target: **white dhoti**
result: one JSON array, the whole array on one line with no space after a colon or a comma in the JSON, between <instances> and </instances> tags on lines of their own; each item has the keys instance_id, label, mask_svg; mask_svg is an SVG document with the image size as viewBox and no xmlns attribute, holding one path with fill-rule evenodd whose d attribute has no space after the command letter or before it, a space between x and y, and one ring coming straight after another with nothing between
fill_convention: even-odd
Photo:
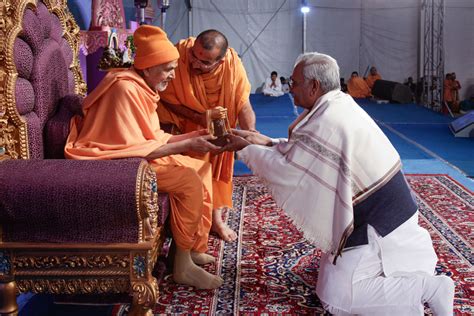
<instances>
[{"instance_id":1,"label":"white dhoti","mask_svg":"<svg viewBox=\"0 0 474 316\"><path fill-rule=\"evenodd\" d=\"M337 260L336 265L332 264L333 257L324 255L321 259L321 265L317 287L317 293L325 308L331 313L337 315L402 315L406 316L415 315L423 315L423 303L429 300L438 285L437 282L447 282L434 276L434 270L437 260L428 231L417 225L418 217L418 211L415 215L383 239L369 224L368 229L368 236L369 244L352 248L345 250ZM452 315L452 304L454 292L454 287L448 287L445 310L448 315ZM438 307L438 314L446 314L440 311Z\"/></svg>"}]
</instances>

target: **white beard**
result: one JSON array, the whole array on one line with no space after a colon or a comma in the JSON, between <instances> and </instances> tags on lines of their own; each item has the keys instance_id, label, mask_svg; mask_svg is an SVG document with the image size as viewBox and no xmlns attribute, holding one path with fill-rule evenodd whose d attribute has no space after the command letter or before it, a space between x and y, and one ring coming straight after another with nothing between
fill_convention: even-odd
<instances>
[{"instance_id":1,"label":"white beard","mask_svg":"<svg viewBox=\"0 0 474 316\"><path fill-rule=\"evenodd\" d=\"M168 82L166 81L164 81L156 85L156 90L160 92L164 91L167 87L168 86Z\"/></svg>"}]
</instances>

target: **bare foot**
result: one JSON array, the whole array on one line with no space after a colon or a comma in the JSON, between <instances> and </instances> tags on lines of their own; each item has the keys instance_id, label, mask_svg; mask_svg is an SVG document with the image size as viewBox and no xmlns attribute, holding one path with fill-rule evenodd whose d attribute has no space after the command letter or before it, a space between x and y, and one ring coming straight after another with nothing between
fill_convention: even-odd
<instances>
[{"instance_id":1,"label":"bare foot","mask_svg":"<svg viewBox=\"0 0 474 316\"><path fill-rule=\"evenodd\" d=\"M223 284L223 279L215 275L210 274L200 267L195 264L192 259L190 250L179 249L179 245L176 249L173 272L173 278L176 283L184 284L196 287L198 289L214 289L219 287Z\"/></svg>"},{"instance_id":2,"label":"bare foot","mask_svg":"<svg viewBox=\"0 0 474 316\"><path fill-rule=\"evenodd\" d=\"M222 208L218 208L213 210L213 218L212 222L211 231L217 233L221 239L228 242L233 241L237 239L237 235L235 231L228 227L226 223L223 222L222 217Z\"/></svg>"},{"instance_id":3,"label":"bare foot","mask_svg":"<svg viewBox=\"0 0 474 316\"><path fill-rule=\"evenodd\" d=\"M191 253L191 258L194 263L200 265L204 265L210 263L214 263L215 261L215 257L212 256L204 253L192 252Z\"/></svg>"},{"instance_id":4,"label":"bare foot","mask_svg":"<svg viewBox=\"0 0 474 316\"><path fill-rule=\"evenodd\" d=\"M211 230L219 235L219 237L225 241L229 242L233 241L237 239L237 235L236 232L229 227L225 223L221 222L222 223L217 223L213 222L211 229Z\"/></svg>"},{"instance_id":5,"label":"bare foot","mask_svg":"<svg viewBox=\"0 0 474 316\"><path fill-rule=\"evenodd\" d=\"M188 266L185 270L178 272L175 271L173 274L173 278L175 282L180 284L184 284L196 287L198 289L215 289L221 286L223 282L223 279L215 275L209 273L203 269L199 267L194 264Z\"/></svg>"}]
</instances>

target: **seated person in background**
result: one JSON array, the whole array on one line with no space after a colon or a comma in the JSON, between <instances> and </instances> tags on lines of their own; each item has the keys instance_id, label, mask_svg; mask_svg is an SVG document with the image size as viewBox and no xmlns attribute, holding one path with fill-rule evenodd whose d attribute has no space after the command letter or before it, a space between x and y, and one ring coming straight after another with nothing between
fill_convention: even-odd
<instances>
[{"instance_id":1,"label":"seated person in background","mask_svg":"<svg viewBox=\"0 0 474 316\"><path fill-rule=\"evenodd\" d=\"M339 68L336 61L330 56L316 53L306 53L297 58L292 76L291 92L297 105L305 109L288 140L284 139L275 140L260 134L247 131L234 131L227 149L240 150L237 154L255 174L263 178L276 203L283 209L311 242L322 251L316 292L323 305L332 315L423 315L424 303L428 303L434 315L446 316L453 314L454 282L447 276L434 276L437 259L428 231L418 225L418 208L402 172L400 156L388 139L370 116L347 95L340 91L339 81Z\"/></svg>"},{"instance_id":2,"label":"seated person in background","mask_svg":"<svg viewBox=\"0 0 474 316\"><path fill-rule=\"evenodd\" d=\"M285 93L289 93L290 91L290 90L289 86L288 81L285 77L281 76L280 79L280 80L282 87L282 91Z\"/></svg>"},{"instance_id":3,"label":"seated person in background","mask_svg":"<svg viewBox=\"0 0 474 316\"><path fill-rule=\"evenodd\" d=\"M159 97L158 91L163 91L171 80L175 78L175 70L178 64L179 53L160 28L152 26L141 26L134 32L134 42L136 46L136 54L133 68L108 72L97 88L84 99L83 107L84 117L74 117L71 121L71 131L65 147L65 156L70 159L95 159L100 160L138 157L146 159L156 172L158 188L162 191L169 193L171 208L170 219L172 235L177 247L174 258L173 277L175 282L193 286L203 289L216 289L224 282L220 277L209 273L197 265L214 262L215 258L206 254L212 214L212 182L211 165L206 162L181 155L184 151L206 152L220 150L207 140L213 139L205 130L197 131L177 136L165 133L161 128L156 110Z\"/></svg>"},{"instance_id":4,"label":"seated person in background","mask_svg":"<svg viewBox=\"0 0 474 316\"><path fill-rule=\"evenodd\" d=\"M282 84L280 80L278 80L278 75L276 71L272 71L271 76L270 78L267 78L263 89L262 93L267 96L278 97L284 95L284 93L282 90Z\"/></svg>"},{"instance_id":5,"label":"seated person in background","mask_svg":"<svg viewBox=\"0 0 474 316\"><path fill-rule=\"evenodd\" d=\"M345 80L344 78L340 78L340 82L341 90L342 92L346 93L348 92L347 83L346 85Z\"/></svg>"},{"instance_id":6,"label":"seated person in background","mask_svg":"<svg viewBox=\"0 0 474 316\"><path fill-rule=\"evenodd\" d=\"M369 74L365 80L367 84L370 89L370 91L372 91L375 81L380 80L383 78L378 73L376 67L372 66L370 69L370 70Z\"/></svg>"},{"instance_id":7,"label":"seated person in background","mask_svg":"<svg viewBox=\"0 0 474 316\"><path fill-rule=\"evenodd\" d=\"M366 82L362 78L358 76L358 72L354 71L352 73L347 85L348 93L354 98L367 98L372 96L371 91Z\"/></svg>"}]
</instances>

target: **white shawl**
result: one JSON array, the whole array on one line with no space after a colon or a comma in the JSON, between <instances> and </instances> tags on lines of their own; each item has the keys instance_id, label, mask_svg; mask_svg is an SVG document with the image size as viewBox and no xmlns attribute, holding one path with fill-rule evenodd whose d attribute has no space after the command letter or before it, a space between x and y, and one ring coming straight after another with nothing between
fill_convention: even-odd
<instances>
[{"instance_id":1,"label":"white shawl","mask_svg":"<svg viewBox=\"0 0 474 316\"><path fill-rule=\"evenodd\" d=\"M245 162L255 174L264 179L277 204L286 211L297 227L302 230L306 238L325 252L335 255L339 254L353 229L353 206L365 199L391 179L401 168L399 155L386 137L376 124L354 101L349 95L339 91L330 91L317 100L311 111L296 125L289 140L272 147L249 145L238 153L239 158Z\"/></svg>"}]
</instances>

